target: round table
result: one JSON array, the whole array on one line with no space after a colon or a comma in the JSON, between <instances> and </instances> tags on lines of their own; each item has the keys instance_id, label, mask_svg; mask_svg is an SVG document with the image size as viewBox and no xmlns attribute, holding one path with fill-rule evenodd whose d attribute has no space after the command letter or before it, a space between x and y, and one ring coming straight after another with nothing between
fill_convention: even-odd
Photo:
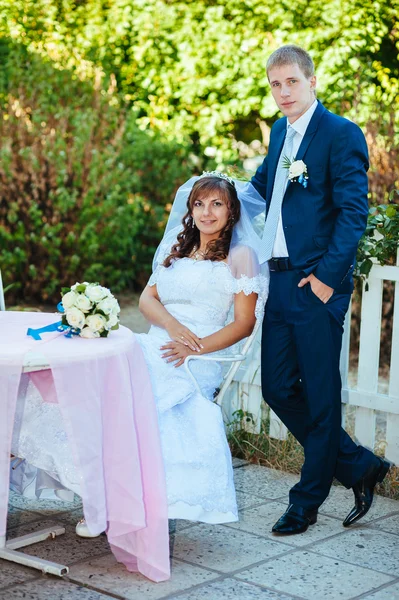
<instances>
[{"instance_id":1,"label":"round table","mask_svg":"<svg viewBox=\"0 0 399 600\"><path fill-rule=\"evenodd\" d=\"M75 336L68 338L58 332L43 333L39 342L26 335L27 328L40 328L58 320L60 315L32 312L0 312L0 396L3 400L0 404L0 557L25 564L32 559L29 565L50 572L53 564L15 551L18 542L6 542L6 520L8 493L9 459L15 409L21 373L30 373L45 402L58 402L76 467L80 471L83 506L86 522L92 534L106 530L112 553L132 571L138 571L154 581L161 581L170 578L166 487L156 409L152 394L151 384L141 348L133 332L122 326L106 338L86 339Z\"/></svg>"}]
</instances>

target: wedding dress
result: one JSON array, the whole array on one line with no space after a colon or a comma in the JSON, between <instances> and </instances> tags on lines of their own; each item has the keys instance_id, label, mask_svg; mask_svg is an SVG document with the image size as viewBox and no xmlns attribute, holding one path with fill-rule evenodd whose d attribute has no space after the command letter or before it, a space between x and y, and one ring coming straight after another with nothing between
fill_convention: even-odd
<instances>
[{"instance_id":1,"label":"wedding dress","mask_svg":"<svg viewBox=\"0 0 399 600\"><path fill-rule=\"evenodd\" d=\"M197 392L184 367L176 367L162 358L161 346L170 340L166 330L152 325L148 334L138 334L137 338L142 348L149 371L157 410L166 477L169 517L216 523L237 521L237 513L231 456L226 438L221 410L213 401L213 395L222 378L222 369L216 358L224 351L214 353L215 361L192 361L190 367L202 390L202 395ZM156 285L160 301L174 317L200 337L208 336L223 328L229 320L236 292L258 293L257 314L259 318L267 295L267 279L262 275L236 277L228 263L181 258L165 269L160 263L151 277L148 285ZM12 488L28 495L48 495L48 488L57 488L56 494L65 498L66 489L79 494L79 477L71 457L60 411L56 404L45 403L29 378L24 376L19 395L12 448L13 455L27 459L12 472Z\"/></svg>"}]
</instances>

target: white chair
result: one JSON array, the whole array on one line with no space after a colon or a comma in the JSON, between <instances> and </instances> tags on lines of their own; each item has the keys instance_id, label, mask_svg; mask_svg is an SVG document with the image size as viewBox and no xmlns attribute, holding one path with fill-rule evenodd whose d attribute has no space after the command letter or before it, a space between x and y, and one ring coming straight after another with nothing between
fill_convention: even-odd
<instances>
[{"instance_id":1,"label":"white chair","mask_svg":"<svg viewBox=\"0 0 399 600\"><path fill-rule=\"evenodd\" d=\"M221 387L216 392L214 399L214 402L220 406L222 406L223 398L237 371L243 361L244 361L250 350L257 333L260 326L260 322L258 319L252 333L246 340L243 346L240 354L233 354L215 358L213 355L191 355L185 358L184 365L187 373L191 379L197 391L202 395L202 391L195 377L190 369L189 363L194 360L210 361L217 362L228 362L232 363L225 375Z\"/></svg>"},{"instance_id":2,"label":"white chair","mask_svg":"<svg viewBox=\"0 0 399 600\"><path fill-rule=\"evenodd\" d=\"M0 311L5 311L5 307L4 292L2 280L1 271L0 269Z\"/></svg>"}]
</instances>

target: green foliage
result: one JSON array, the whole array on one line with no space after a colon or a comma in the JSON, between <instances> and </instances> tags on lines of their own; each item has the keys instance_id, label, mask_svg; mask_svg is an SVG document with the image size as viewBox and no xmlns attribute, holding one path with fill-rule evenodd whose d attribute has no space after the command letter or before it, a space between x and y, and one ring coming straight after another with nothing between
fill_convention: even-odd
<instances>
[{"instance_id":1,"label":"green foliage","mask_svg":"<svg viewBox=\"0 0 399 600\"><path fill-rule=\"evenodd\" d=\"M265 73L266 56L283 43L297 43L310 50L317 66L318 95L327 107L358 122L367 133L371 156L370 185L372 203L387 203L389 190L397 184L397 164L399 157L399 36L398 17L399 1L342 0L304 0L275 2L271 0L199 0L195 2L155 0L0 0L0 136L0 262L9 292L31 297L56 298L60 286L80 277L99 280L117 290L143 283L166 216L165 205L170 201L177 186L196 169L222 167L249 155L248 144L256 140L268 145L268 130L278 115ZM367 233L359 254L361 268L367 269L371 236ZM385 220L379 229L384 236L386 215L376 211Z\"/></svg>"},{"instance_id":2,"label":"green foliage","mask_svg":"<svg viewBox=\"0 0 399 600\"><path fill-rule=\"evenodd\" d=\"M61 286L68 286L80 279L97 280L116 291L144 284L150 270L151 260L165 222L165 206L180 183L193 172L187 156L188 151L178 144L167 141L158 133L139 130L134 113L117 104L112 106L113 94L71 77L69 71L54 69L52 62L34 54L29 55L17 44L8 56L9 75L2 88L4 101L0 124L2 143L0 150L0 262L6 284L14 284L9 293L10 301L16 298L16 291L26 299L58 300Z\"/></svg>"},{"instance_id":3,"label":"green foliage","mask_svg":"<svg viewBox=\"0 0 399 600\"><path fill-rule=\"evenodd\" d=\"M382 265L395 265L399 243L399 204L390 203L390 204L370 208L366 231L360 242L358 249L356 275L366 281L373 264L377 262ZM390 200L399 194L398 190L393 190L390 195Z\"/></svg>"},{"instance_id":4,"label":"green foliage","mask_svg":"<svg viewBox=\"0 0 399 600\"><path fill-rule=\"evenodd\" d=\"M122 97L139 110L141 124L160 128L169 135L183 141L188 133L199 148L214 144L218 150L217 159L235 156L231 136L245 141L260 134L255 125L258 117L272 123L278 112L271 96L265 71L266 56L282 43L297 43L309 49L318 67L320 96L329 108L352 117L362 126L378 120L380 130L386 132L392 120L398 125L399 80L398 53L399 36L398 19L399 0L376 2L372 0L351 0L343 6L341 0L299 0L295 3L284 0L279 3L269 0L225 0L186 2L163 0L29 0L0 0L4 21L3 30L13 38L21 40L28 49L50 57L57 68L76 69L79 77L94 80L99 72L114 76Z\"/></svg>"}]
</instances>

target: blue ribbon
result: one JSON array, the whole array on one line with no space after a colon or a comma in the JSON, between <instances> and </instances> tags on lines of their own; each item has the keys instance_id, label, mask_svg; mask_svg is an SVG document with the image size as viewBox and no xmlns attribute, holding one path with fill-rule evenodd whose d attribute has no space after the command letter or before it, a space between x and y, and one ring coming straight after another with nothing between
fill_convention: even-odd
<instances>
[{"instance_id":1,"label":"blue ribbon","mask_svg":"<svg viewBox=\"0 0 399 600\"><path fill-rule=\"evenodd\" d=\"M306 188L308 184L306 177L302 174L301 174L298 179L298 181L306 190Z\"/></svg>"},{"instance_id":2,"label":"blue ribbon","mask_svg":"<svg viewBox=\"0 0 399 600\"><path fill-rule=\"evenodd\" d=\"M72 337L71 328L67 325L63 325L61 320L57 322L50 324L41 328L31 329L33 328L28 328L27 335L32 337L35 341L41 341L41 336L40 334L49 332L58 331L65 331L65 337ZM61 301L57 306L57 310L62 313L66 312L65 311Z\"/></svg>"},{"instance_id":3,"label":"blue ribbon","mask_svg":"<svg viewBox=\"0 0 399 600\"><path fill-rule=\"evenodd\" d=\"M40 341L41 339L40 334L49 332L58 331L62 331L70 327L63 325L61 321L54 323L50 324L41 328L31 329L33 328L28 328L27 335L31 336L35 340Z\"/></svg>"}]
</instances>

